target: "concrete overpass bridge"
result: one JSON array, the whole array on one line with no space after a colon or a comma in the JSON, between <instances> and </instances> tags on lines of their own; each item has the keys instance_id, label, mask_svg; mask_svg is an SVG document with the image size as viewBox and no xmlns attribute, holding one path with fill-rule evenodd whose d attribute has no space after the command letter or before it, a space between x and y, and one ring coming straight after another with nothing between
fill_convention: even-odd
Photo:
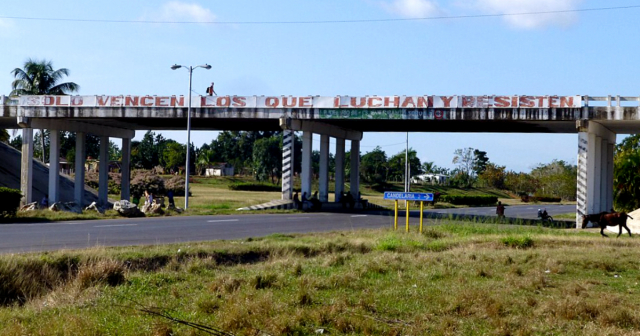
<instances>
[{"instance_id":1,"label":"concrete overpass bridge","mask_svg":"<svg viewBox=\"0 0 640 336\"><path fill-rule=\"evenodd\" d=\"M336 194L344 190L345 141L350 140L351 153L360 153L360 141L365 132L483 132L506 133L578 133L578 173L577 216L611 209L613 202L613 156L616 134L630 134L640 132L640 97L540 96L423 96L337 96L333 97L311 96L191 96L191 126L192 130L284 130L282 199L290 199L292 194L293 131L303 131L302 191L311 194L311 158L313 133L320 134L320 200L328 200L328 167L329 137L336 137ZM31 178L34 128L76 132L76 172L75 202L83 204L84 135L90 133L101 137L100 172L99 199L107 202L107 157L109 137L122 138L123 176L129 175L130 143L136 130L185 130L189 100L183 96L149 96L40 96L0 97L0 128L22 128L23 136L21 186L25 202L32 201ZM359 187L359 155L354 155L351 159L351 192L356 197ZM58 166L59 144L58 132L51 132L51 166ZM58 201L57 172L49 175L49 193L51 201ZM129 199L129 179L122 178L122 199Z\"/></svg>"}]
</instances>

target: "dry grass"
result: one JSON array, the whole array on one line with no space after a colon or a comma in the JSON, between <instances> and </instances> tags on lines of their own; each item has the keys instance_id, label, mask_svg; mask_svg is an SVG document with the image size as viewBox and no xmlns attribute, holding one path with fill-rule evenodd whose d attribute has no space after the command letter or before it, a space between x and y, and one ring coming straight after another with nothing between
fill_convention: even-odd
<instances>
[{"instance_id":1,"label":"dry grass","mask_svg":"<svg viewBox=\"0 0 640 336\"><path fill-rule=\"evenodd\" d=\"M306 235L276 235L248 240L147 247L143 249L125 247L35 255L3 256L1 260L0 276L24 292L45 282L44 289L5 303L5 308L0 308L0 335L40 334L196 335L193 328L141 312L141 308L151 309L175 318L218 328L237 335L309 335L321 328L334 335L527 335L550 334L575 335L634 335L640 331L640 305L636 297L640 292L640 240L631 238L607 239L583 231L503 226L443 221L422 234L372 230Z\"/></svg>"}]
</instances>

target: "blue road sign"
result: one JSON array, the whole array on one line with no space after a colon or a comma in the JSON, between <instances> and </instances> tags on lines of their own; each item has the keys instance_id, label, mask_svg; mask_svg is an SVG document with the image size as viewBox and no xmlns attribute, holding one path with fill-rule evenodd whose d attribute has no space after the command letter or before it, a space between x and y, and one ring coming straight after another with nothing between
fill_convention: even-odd
<instances>
[{"instance_id":1,"label":"blue road sign","mask_svg":"<svg viewBox=\"0 0 640 336\"><path fill-rule=\"evenodd\" d=\"M425 201L432 202L434 197L433 193L423 193L401 192L392 192L386 191L388 192L384 192L384 199L391 200L397 200L420 201Z\"/></svg>"}]
</instances>

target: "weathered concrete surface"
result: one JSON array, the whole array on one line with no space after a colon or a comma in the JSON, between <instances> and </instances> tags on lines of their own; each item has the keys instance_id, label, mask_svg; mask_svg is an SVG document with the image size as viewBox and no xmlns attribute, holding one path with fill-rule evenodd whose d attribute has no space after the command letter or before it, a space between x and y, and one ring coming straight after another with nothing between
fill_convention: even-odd
<instances>
[{"instance_id":1,"label":"weathered concrete surface","mask_svg":"<svg viewBox=\"0 0 640 336\"><path fill-rule=\"evenodd\" d=\"M6 144L0 142L0 186L16 189L20 190L20 182L21 152ZM48 182L49 168L39 161L34 159L33 172L33 200L39 202L48 192ZM74 182L67 176L61 175L59 180L60 186L60 199L62 202L73 201L74 197ZM84 202L83 207L98 201L97 191L85 185Z\"/></svg>"}]
</instances>

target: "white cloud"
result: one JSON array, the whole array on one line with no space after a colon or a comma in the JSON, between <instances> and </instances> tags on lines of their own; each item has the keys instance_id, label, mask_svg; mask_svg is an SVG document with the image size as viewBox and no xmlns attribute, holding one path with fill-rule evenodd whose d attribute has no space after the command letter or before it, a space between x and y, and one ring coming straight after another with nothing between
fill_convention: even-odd
<instances>
[{"instance_id":1,"label":"white cloud","mask_svg":"<svg viewBox=\"0 0 640 336\"><path fill-rule=\"evenodd\" d=\"M582 0L476 0L476 7L485 13L498 14L533 13L540 12L560 11L573 10L577 9ZM577 20L577 13L566 12L566 13L534 14L505 16L504 19L509 24L517 28L532 29L553 25L558 26L568 26L574 24Z\"/></svg>"},{"instance_id":2,"label":"white cloud","mask_svg":"<svg viewBox=\"0 0 640 336\"><path fill-rule=\"evenodd\" d=\"M160 21L184 21L207 22L211 22L215 21L216 17L209 9L203 7L198 4L187 3L178 1L171 1L164 4L160 9L157 19Z\"/></svg>"},{"instance_id":3,"label":"white cloud","mask_svg":"<svg viewBox=\"0 0 640 336\"><path fill-rule=\"evenodd\" d=\"M13 27L12 21L11 21L8 19L4 19L0 18L0 28L8 28Z\"/></svg>"},{"instance_id":4,"label":"white cloud","mask_svg":"<svg viewBox=\"0 0 640 336\"><path fill-rule=\"evenodd\" d=\"M394 0L390 3L386 2L382 3L383 7L390 12L409 18L423 18L436 15L441 12L436 2L428 0Z\"/></svg>"},{"instance_id":5,"label":"white cloud","mask_svg":"<svg viewBox=\"0 0 640 336\"><path fill-rule=\"evenodd\" d=\"M14 25L13 20L7 19L1 19L0 17L0 37L12 36L15 32L14 31Z\"/></svg>"}]
</instances>

